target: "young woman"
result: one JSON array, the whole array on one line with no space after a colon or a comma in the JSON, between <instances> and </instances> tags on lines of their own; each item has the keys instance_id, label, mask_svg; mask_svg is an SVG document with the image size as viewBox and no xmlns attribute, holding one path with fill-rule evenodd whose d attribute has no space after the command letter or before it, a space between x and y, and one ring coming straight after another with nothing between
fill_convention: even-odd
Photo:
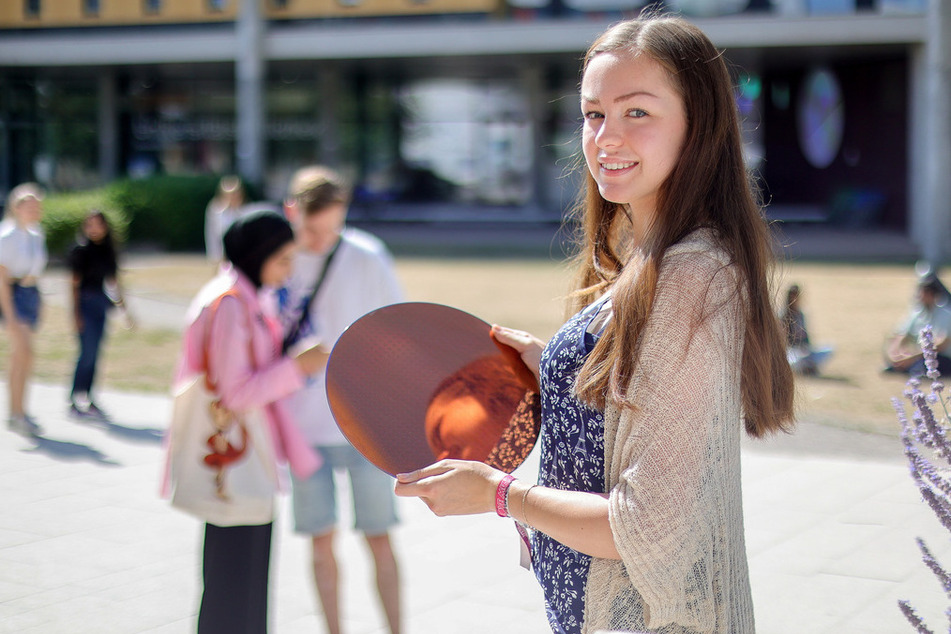
<instances>
[{"instance_id":1,"label":"young woman","mask_svg":"<svg viewBox=\"0 0 951 634\"><path fill-rule=\"evenodd\" d=\"M538 368L542 394L541 466L538 485L520 482L479 462L447 461L398 477L397 494L421 497L437 515L495 511L531 527L533 566L544 591L549 619L554 632L626 631L676 633L745 633L755 631L744 539L740 470L741 431L757 437L792 425L793 384L780 326L770 303L767 275L771 254L767 231L745 171L732 84L722 56L700 30L679 18L653 17L620 23L600 36L585 56L581 88L582 146L588 173L583 209L584 237L574 306L580 309L546 345L526 333L493 327L497 336L520 351L528 366Z\"/></svg>"},{"instance_id":2,"label":"young woman","mask_svg":"<svg viewBox=\"0 0 951 634\"><path fill-rule=\"evenodd\" d=\"M97 362L105 330L107 313L114 305L124 307L124 299L118 279L118 261L110 227L102 211L94 210L87 214L81 226L81 236L69 253L69 263L72 273L74 323L79 343L79 350L70 397L70 414L76 417L106 420L106 415L92 399L92 389L96 374ZM107 285L115 290L107 293Z\"/></svg>"},{"instance_id":3,"label":"young woman","mask_svg":"<svg viewBox=\"0 0 951 634\"><path fill-rule=\"evenodd\" d=\"M306 377L324 366L329 355L320 347L309 348L293 358L281 356L282 332L273 308L261 300L267 290L279 288L291 273L295 249L293 231L286 220L273 212L255 212L234 222L224 235L224 253L230 264L198 294L190 312L193 318L185 333L177 379L183 380L205 373L224 407L234 412L263 407L275 442L275 454L286 458L297 477L308 477L319 465L319 457L311 451L282 400L303 386ZM197 632L260 634L267 631L267 593L272 522L263 525L222 527L206 523L203 554L203 590Z\"/></svg>"},{"instance_id":4,"label":"young woman","mask_svg":"<svg viewBox=\"0 0 951 634\"><path fill-rule=\"evenodd\" d=\"M27 435L37 435L42 433L41 427L25 409L26 390L34 362L32 340L39 321L41 302L37 281L47 265L45 238L39 225L42 214L43 193L37 184L25 183L13 188L8 197L4 221L0 225L0 307L10 342L9 377L9 410L8 427L13 431Z\"/></svg>"},{"instance_id":5,"label":"young woman","mask_svg":"<svg viewBox=\"0 0 951 634\"><path fill-rule=\"evenodd\" d=\"M794 372L806 375L817 375L833 353L832 347L813 348L806 325L805 316L800 306L802 291L799 285L793 284L787 289L785 310L780 314L780 320L785 329L787 349L787 357Z\"/></svg>"}]
</instances>

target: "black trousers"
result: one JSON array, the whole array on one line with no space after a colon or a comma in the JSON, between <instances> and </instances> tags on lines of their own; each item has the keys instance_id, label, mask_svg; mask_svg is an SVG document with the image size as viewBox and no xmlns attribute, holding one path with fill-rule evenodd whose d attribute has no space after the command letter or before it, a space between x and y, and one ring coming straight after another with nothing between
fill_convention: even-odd
<instances>
[{"instance_id":1,"label":"black trousers","mask_svg":"<svg viewBox=\"0 0 951 634\"><path fill-rule=\"evenodd\" d=\"M271 523L263 525L227 527L206 524L203 551L203 590L197 628L198 634L266 634L267 628L268 578L272 528Z\"/></svg>"}]
</instances>

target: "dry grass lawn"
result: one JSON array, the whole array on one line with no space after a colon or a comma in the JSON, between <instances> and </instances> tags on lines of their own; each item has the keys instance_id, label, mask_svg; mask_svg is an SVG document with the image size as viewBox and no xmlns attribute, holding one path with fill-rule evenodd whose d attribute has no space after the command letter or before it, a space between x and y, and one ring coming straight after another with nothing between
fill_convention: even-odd
<instances>
[{"instance_id":1,"label":"dry grass lawn","mask_svg":"<svg viewBox=\"0 0 951 634\"><path fill-rule=\"evenodd\" d=\"M831 425L890 434L898 433L889 398L900 395L905 381L899 376L882 374L881 347L885 336L906 311L914 289L915 275L910 265L874 265L786 263L776 286L798 283L804 288L804 308L814 343L834 345L836 351L823 377L798 379L800 418ZM471 312L486 320L531 331L546 339L553 334L561 322L569 274L564 263L540 259L398 258L397 263L409 300L445 303ZM112 327L106 347L99 383L114 390L166 391L178 350L179 335L174 329L140 328L130 331ZM211 267L197 255L160 258L133 258L124 279L132 297L163 299L183 306L211 273ZM69 383L76 347L63 303L51 297L47 303L43 326L36 339L38 381ZM6 366L7 341L0 337L0 365Z\"/></svg>"}]
</instances>

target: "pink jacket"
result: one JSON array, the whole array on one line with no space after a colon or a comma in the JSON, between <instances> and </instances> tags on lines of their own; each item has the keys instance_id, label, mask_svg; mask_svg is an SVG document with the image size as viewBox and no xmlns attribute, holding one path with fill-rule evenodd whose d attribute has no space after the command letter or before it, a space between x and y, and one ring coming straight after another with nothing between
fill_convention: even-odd
<instances>
[{"instance_id":1,"label":"pink jacket","mask_svg":"<svg viewBox=\"0 0 951 634\"><path fill-rule=\"evenodd\" d=\"M306 442L282 400L303 386L305 378L294 360L281 354L282 330L275 318L266 314L260 303L257 290L245 276L233 270L225 270L200 293L193 308L201 310L184 332L182 354L176 374L176 384L205 372L206 336L208 377L226 408L239 411L263 406L269 424L276 455L288 464L296 477L307 478L321 465L322 459ZM228 292L220 300L215 310L210 309L222 292Z\"/></svg>"}]
</instances>

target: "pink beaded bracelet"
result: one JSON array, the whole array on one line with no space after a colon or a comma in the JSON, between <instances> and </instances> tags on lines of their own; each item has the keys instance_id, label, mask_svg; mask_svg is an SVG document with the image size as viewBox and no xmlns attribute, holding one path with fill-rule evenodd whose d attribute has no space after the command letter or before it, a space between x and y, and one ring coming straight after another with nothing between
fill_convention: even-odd
<instances>
[{"instance_id":1,"label":"pink beaded bracelet","mask_svg":"<svg viewBox=\"0 0 951 634\"><path fill-rule=\"evenodd\" d=\"M496 511L499 516L504 518L509 516L507 505L507 493L511 483L515 480L514 476L507 474L500 482L497 488L495 501Z\"/></svg>"}]
</instances>

